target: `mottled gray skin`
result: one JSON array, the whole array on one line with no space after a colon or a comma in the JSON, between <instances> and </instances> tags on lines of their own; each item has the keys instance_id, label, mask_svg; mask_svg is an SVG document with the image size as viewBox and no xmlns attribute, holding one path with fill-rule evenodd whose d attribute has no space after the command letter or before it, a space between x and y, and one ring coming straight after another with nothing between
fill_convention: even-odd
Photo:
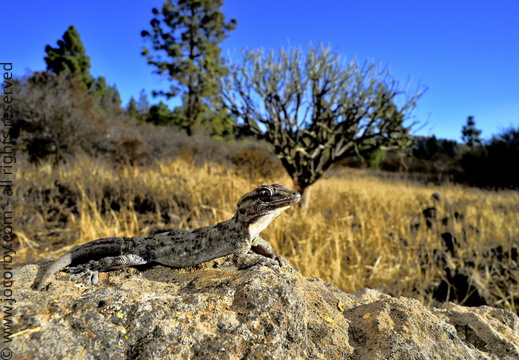
<instances>
[{"instance_id":1,"label":"mottled gray skin","mask_svg":"<svg viewBox=\"0 0 519 360\"><path fill-rule=\"evenodd\" d=\"M283 265L282 259L271 250L269 244L258 235L277 215L300 200L300 194L277 184L261 186L241 198L237 205L237 211L233 218L215 225L189 230L175 230L151 236L129 237L119 238L115 237L99 239L76 247L56 260L47 270L36 288L41 291L49 279L58 271L71 264L79 264L68 269L72 274L71 281L84 277L84 284L98 284L98 272L118 268L145 264L153 262L176 268L188 267L229 255L236 255L238 267L246 267L265 262Z\"/></svg>"}]
</instances>

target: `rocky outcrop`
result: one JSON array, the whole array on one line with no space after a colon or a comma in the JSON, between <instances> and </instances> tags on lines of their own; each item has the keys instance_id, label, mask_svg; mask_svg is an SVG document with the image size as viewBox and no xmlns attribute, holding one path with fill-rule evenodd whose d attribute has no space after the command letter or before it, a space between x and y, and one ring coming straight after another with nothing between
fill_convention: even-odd
<instances>
[{"instance_id":1,"label":"rocky outcrop","mask_svg":"<svg viewBox=\"0 0 519 360\"><path fill-rule=\"evenodd\" d=\"M239 271L231 267L179 270L156 266L145 269L126 269L100 274L100 285L87 287L68 281L66 273L59 274L45 292L33 291L34 282L42 275L39 265L27 265L14 271L13 297L18 301L14 304L12 342L3 344L11 351L14 359L280 359L519 359L519 319L514 313L489 307L470 308L449 304L439 308L428 308L409 298L396 298L368 289L351 294L344 293L331 284L316 278L307 278L291 268L275 271L263 266Z\"/></svg>"}]
</instances>

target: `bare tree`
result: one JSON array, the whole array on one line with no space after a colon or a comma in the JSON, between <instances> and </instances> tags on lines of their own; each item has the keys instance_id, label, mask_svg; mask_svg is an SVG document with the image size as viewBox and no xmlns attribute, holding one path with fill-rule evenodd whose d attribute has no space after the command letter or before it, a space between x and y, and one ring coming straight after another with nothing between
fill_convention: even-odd
<instances>
[{"instance_id":1,"label":"bare tree","mask_svg":"<svg viewBox=\"0 0 519 360\"><path fill-rule=\"evenodd\" d=\"M245 52L242 66L234 65L225 80L222 89L225 105L237 119L245 132L271 144L272 151L279 157L283 165L292 178L298 191L302 192L321 177L330 166L339 160L354 155L360 155L378 148L389 149L400 149L411 145L410 125L404 124L423 91L407 94L387 70L370 64L360 65L355 61L344 63L339 56L328 47L321 45L317 48L311 47L306 55L299 49L285 51L282 47L277 54L272 51L266 56L262 49Z\"/></svg>"}]
</instances>

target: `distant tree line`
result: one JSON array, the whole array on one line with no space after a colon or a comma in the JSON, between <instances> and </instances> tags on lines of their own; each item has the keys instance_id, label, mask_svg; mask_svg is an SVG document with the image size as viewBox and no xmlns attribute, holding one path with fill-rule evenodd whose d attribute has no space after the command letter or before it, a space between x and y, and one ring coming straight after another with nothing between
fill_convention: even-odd
<instances>
[{"instance_id":1,"label":"distant tree line","mask_svg":"<svg viewBox=\"0 0 519 360\"><path fill-rule=\"evenodd\" d=\"M430 176L435 182L448 181L486 188L502 188L519 189L519 178L516 168L517 159L519 159L519 128L511 127L485 141L480 138L481 131L476 128L475 117L469 116L466 123L461 130L462 144L454 140L438 139L433 135L429 137L415 137L406 157L395 157L392 153L384 152L374 161L371 156L366 157L365 165L369 167L392 171L402 171L410 173L419 173ZM394 165L394 161L402 162L399 167Z\"/></svg>"},{"instance_id":2,"label":"distant tree line","mask_svg":"<svg viewBox=\"0 0 519 360\"><path fill-rule=\"evenodd\" d=\"M469 117L467 125L463 130L463 136L467 148L461 157L459 163L463 170L463 177L465 181L471 185L481 187L519 189L519 174L518 170L519 158L519 128L511 127L494 136L488 141L484 142L479 139L479 130L475 129L475 123L473 117ZM477 131L475 132L471 131L467 137L467 128Z\"/></svg>"}]
</instances>

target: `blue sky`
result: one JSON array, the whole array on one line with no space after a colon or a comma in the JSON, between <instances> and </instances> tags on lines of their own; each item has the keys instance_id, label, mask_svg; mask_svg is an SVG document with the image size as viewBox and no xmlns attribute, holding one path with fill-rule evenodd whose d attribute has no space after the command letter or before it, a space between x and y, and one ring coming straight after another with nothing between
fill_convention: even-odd
<instances>
[{"instance_id":1,"label":"blue sky","mask_svg":"<svg viewBox=\"0 0 519 360\"><path fill-rule=\"evenodd\" d=\"M342 0L266 0L258 1L226 0L223 10L227 18L237 18L238 26L222 44L224 55L236 61L240 61L242 48L277 49L281 46L301 46L305 50L310 42L330 44L338 53L361 62L367 59L389 65L394 76L405 84L410 79L412 87L421 83L429 89L419 101L414 117L424 125L417 134L460 140L461 129L468 115L475 116L476 124L485 140L511 126L519 127L519 0L482 1L478 0L437 1L377 0L352 1ZM139 53L146 44L140 35L141 30L148 29L152 7L161 7L161 0L137 1L108 0L74 1L57 0L33 1L10 1L2 4L2 44L0 48L0 62L13 62L15 75L23 75L29 70L45 70L44 49L47 44L55 46L69 25L76 25L92 63L91 73L95 76L105 76L108 82L117 86L125 105L132 95L137 98L143 88L149 93L154 89L167 87L167 82L152 74L153 69ZM160 101L149 96L152 103Z\"/></svg>"}]
</instances>

